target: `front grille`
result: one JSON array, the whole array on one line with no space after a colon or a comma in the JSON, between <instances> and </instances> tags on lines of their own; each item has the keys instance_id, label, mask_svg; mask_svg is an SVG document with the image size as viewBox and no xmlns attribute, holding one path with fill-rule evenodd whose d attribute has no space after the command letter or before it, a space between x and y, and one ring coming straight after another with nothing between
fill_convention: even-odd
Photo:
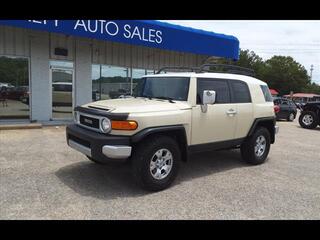
<instances>
[{"instance_id":1,"label":"front grille","mask_svg":"<svg viewBox=\"0 0 320 240\"><path fill-rule=\"evenodd\" d=\"M84 125L91 128L98 129L99 129L99 120L98 118L88 117L90 116L81 115L81 112L80 115L80 124L83 125Z\"/></svg>"}]
</instances>

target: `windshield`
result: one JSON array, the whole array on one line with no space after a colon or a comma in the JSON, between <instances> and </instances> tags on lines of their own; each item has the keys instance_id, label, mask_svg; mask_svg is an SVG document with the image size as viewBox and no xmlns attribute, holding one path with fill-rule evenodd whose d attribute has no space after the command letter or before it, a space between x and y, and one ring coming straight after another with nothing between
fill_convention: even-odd
<instances>
[{"instance_id":1,"label":"windshield","mask_svg":"<svg viewBox=\"0 0 320 240\"><path fill-rule=\"evenodd\" d=\"M139 80L137 85L134 90L134 96L139 97L157 98L164 99L168 99L182 101L187 101L189 86L189 82L190 78L186 77L149 77L147 78L143 78Z\"/></svg>"}]
</instances>

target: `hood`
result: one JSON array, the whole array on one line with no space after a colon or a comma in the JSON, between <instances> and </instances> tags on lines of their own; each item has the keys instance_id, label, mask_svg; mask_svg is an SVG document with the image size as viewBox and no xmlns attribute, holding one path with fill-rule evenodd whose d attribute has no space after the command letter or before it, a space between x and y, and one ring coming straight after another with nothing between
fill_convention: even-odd
<instances>
[{"instance_id":1,"label":"hood","mask_svg":"<svg viewBox=\"0 0 320 240\"><path fill-rule=\"evenodd\" d=\"M139 98L123 98L117 99L103 100L91 103L84 105L84 107L94 107L104 109L110 112L119 113L137 113L150 112L169 111L173 111L185 109L189 109L192 107L186 102L174 101L174 103L170 103L168 100L158 99L153 99L151 100L147 98L143 98L137 97Z\"/></svg>"}]
</instances>

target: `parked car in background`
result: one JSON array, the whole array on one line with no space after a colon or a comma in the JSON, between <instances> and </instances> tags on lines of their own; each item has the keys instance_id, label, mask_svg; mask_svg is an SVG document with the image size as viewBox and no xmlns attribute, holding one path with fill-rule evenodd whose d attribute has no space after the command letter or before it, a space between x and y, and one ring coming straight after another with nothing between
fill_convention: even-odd
<instances>
[{"instance_id":1,"label":"parked car in background","mask_svg":"<svg viewBox=\"0 0 320 240\"><path fill-rule=\"evenodd\" d=\"M273 100L275 105L279 107L279 108L276 112L276 116L277 120L281 119L285 119L288 121L292 121L295 119L297 112L297 107L294 102L288 99L279 97L274 97Z\"/></svg>"},{"instance_id":2,"label":"parked car in background","mask_svg":"<svg viewBox=\"0 0 320 240\"><path fill-rule=\"evenodd\" d=\"M320 126L320 101L316 101L318 102L309 102L302 106L302 111L299 118L299 123L303 128L312 129L316 128L319 124Z\"/></svg>"},{"instance_id":3,"label":"parked car in background","mask_svg":"<svg viewBox=\"0 0 320 240\"><path fill-rule=\"evenodd\" d=\"M8 99L22 101L23 98L25 97L29 90L29 87L27 86L20 86L16 87L13 87L8 89Z\"/></svg>"}]
</instances>

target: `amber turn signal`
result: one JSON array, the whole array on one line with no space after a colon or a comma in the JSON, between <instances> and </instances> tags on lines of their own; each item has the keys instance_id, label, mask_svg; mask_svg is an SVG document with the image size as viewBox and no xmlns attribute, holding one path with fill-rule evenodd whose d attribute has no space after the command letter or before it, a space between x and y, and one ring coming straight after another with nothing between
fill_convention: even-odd
<instances>
[{"instance_id":1,"label":"amber turn signal","mask_svg":"<svg viewBox=\"0 0 320 240\"><path fill-rule=\"evenodd\" d=\"M127 121L113 121L111 122L112 126L112 129L115 130L133 130L137 129L138 125L137 122L129 120Z\"/></svg>"}]
</instances>

